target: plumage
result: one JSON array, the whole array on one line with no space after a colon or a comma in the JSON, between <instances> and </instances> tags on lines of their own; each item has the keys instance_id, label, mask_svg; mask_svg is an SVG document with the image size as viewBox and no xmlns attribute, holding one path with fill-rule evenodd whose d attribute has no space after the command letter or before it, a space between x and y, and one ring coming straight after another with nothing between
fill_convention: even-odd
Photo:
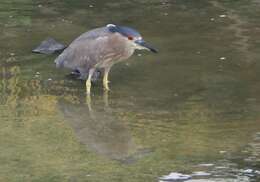
<instances>
[{"instance_id":1,"label":"plumage","mask_svg":"<svg viewBox=\"0 0 260 182\"><path fill-rule=\"evenodd\" d=\"M63 67L75 70L80 73L82 79L87 79L86 85L88 94L90 92L91 82L91 78L95 73L96 70L104 69L104 74L103 83L106 90L108 90L108 74L111 68L114 64L127 59L133 54L135 49L147 49L156 52L156 50L152 48L147 44L143 40L140 34L135 30L131 28L127 27L108 24L107 26L99 28L94 29L85 33L84 33L77 38L64 50L62 54L58 56L55 60L56 66L59 68Z\"/></svg>"},{"instance_id":2,"label":"plumage","mask_svg":"<svg viewBox=\"0 0 260 182\"><path fill-rule=\"evenodd\" d=\"M108 27L103 27L87 32L83 34L73 41L55 61L57 67L63 67L75 70L79 70L82 74L87 73L91 67L102 68L111 65L111 66L116 62L123 58L126 59L133 54L134 50L119 33L112 33L106 28ZM131 49L128 51L129 47Z\"/></svg>"}]
</instances>

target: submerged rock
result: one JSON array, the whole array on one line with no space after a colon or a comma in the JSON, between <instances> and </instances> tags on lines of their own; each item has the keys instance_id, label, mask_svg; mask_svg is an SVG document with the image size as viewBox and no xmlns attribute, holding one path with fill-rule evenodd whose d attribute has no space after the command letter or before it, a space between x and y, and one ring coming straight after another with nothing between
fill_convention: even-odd
<instances>
[{"instance_id":1,"label":"submerged rock","mask_svg":"<svg viewBox=\"0 0 260 182\"><path fill-rule=\"evenodd\" d=\"M67 77L71 79L76 79L85 80L88 78L86 77L82 77L79 71L77 70L72 71L69 75L68 73ZM102 73L103 74L101 70L96 70L92 76L91 80L93 84L94 83L98 82L98 81L101 77Z\"/></svg>"},{"instance_id":2,"label":"submerged rock","mask_svg":"<svg viewBox=\"0 0 260 182\"><path fill-rule=\"evenodd\" d=\"M59 53L63 51L66 47L66 46L58 42L54 39L50 37L46 39L47 40L42 41L40 45L31 51L34 53L51 54L55 53Z\"/></svg>"},{"instance_id":3,"label":"submerged rock","mask_svg":"<svg viewBox=\"0 0 260 182\"><path fill-rule=\"evenodd\" d=\"M160 182L169 181L174 181L187 180L191 178L193 176L189 175L175 172L173 172L168 175L162 176L160 179L159 177L160 181Z\"/></svg>"}]
</instances>

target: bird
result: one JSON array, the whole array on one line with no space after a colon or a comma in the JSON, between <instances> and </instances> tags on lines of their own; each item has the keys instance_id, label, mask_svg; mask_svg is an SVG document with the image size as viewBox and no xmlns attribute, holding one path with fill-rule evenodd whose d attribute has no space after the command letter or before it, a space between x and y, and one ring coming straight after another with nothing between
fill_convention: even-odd
<instances>
[{"instance_id":1,"label":"bird","mask_svg":"<svg viewBox=\"0 0 260 182\"><path fill-rule=\"evenodd\" d=\"M159 52L154 47L145 42L140 33L136 30L132 28L126 26L122 26L113 24L108 24L105 26L93 29L82 34L77 38L55 59L56 67L59 68L67 68L72 70L80 74L80 79L86 80L86 91L88 95L91 91L91 81L96 73L102 69L103 75L103 84L104 90L110 91L108 84L108 76L112 66L117 63L127 60L134 52L136 50L140 50L144 49L155 53Z\"/></svg>"}]
</instances>

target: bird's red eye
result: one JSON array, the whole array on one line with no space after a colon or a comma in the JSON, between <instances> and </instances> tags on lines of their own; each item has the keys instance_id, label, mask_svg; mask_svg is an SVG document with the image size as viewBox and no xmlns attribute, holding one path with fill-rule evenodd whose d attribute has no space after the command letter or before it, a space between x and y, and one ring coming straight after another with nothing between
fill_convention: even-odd
<instances>
[{"instance_id":1,"label":"bird's red eye","mask_svg":"<svg viewBox=\"0 0 260 182\"><path fill-rule=\"evenodd\" d=\"M132 36L128 36L128 37L129 40L133 40L133 37Z\"/></svg>"}]
</instances>

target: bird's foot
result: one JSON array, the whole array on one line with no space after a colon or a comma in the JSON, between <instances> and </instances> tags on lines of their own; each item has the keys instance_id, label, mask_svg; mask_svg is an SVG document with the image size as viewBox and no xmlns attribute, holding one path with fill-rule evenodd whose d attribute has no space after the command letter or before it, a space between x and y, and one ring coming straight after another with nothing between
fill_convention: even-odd
<instances>
[{"instance_id":1,"label":"bird's foot","mask_svg":"<svg viewBox=\"0 0 260 182\"><path fill-rule=\"evenodd\" d=\"M109 81L105 81L107 82L103 82L104 90L106 91L110 91L110 89L108 85Z\"/></svg>"},{"instance_id":2,"label":"bird's foot","mask_svg":"<svg viewBox=\"0 0 260 182\"><path fill-rule=\"evenodd\" d=\"M104 87L104 90L107 91L111 91L111 89L107 86L108 87Z\"/></svg>"}]
</instances>

